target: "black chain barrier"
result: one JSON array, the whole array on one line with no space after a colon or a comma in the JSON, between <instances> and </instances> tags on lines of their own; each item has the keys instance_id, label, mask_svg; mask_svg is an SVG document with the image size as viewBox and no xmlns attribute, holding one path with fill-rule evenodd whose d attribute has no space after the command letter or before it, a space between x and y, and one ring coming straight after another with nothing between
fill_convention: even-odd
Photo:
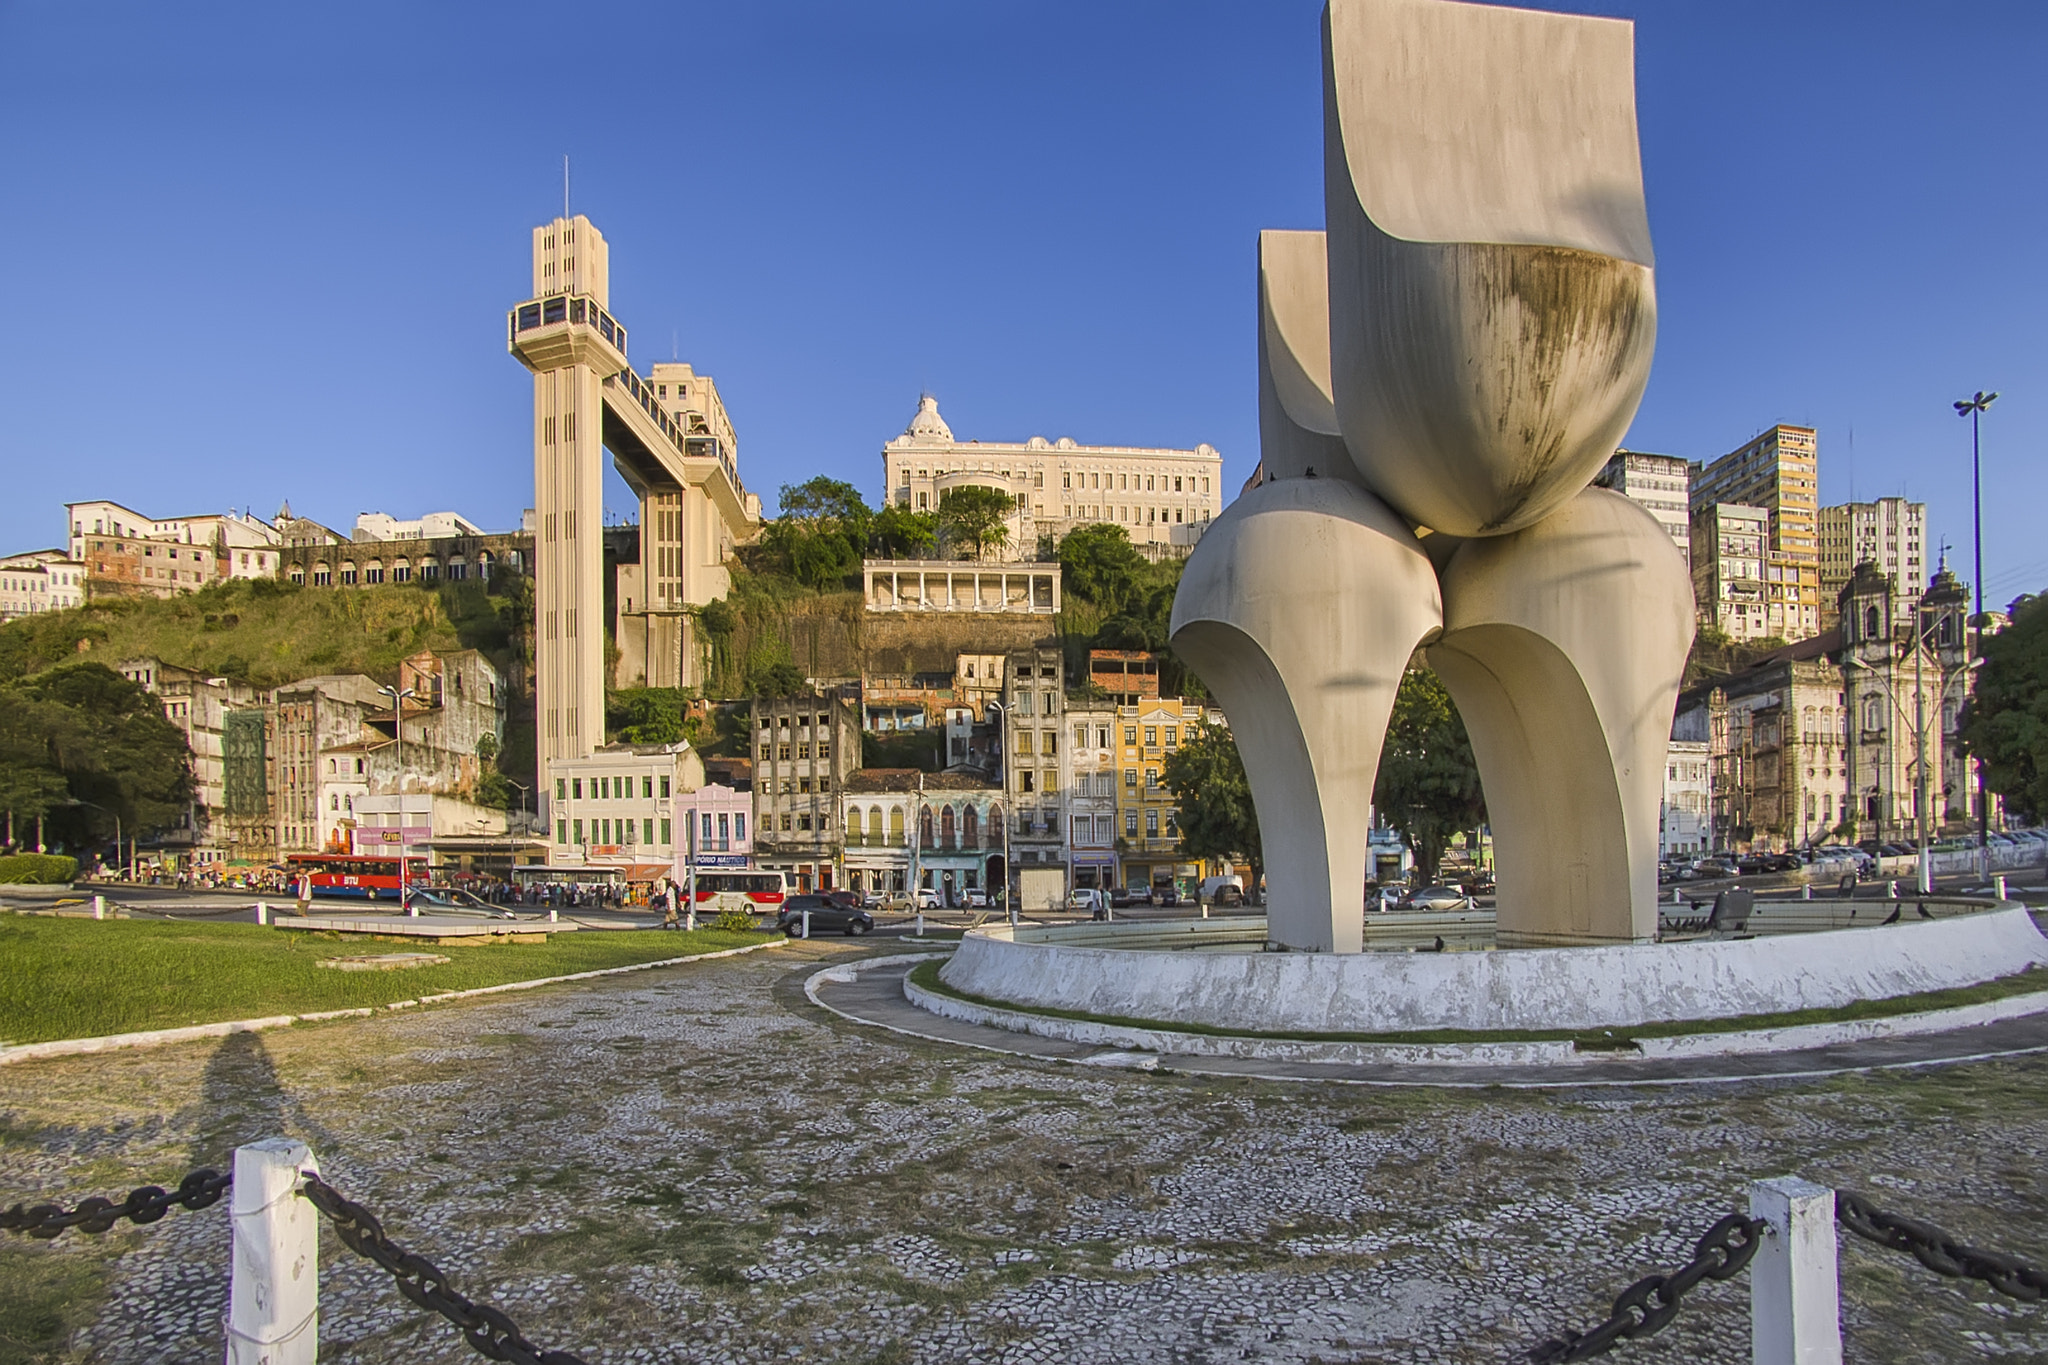
<instances>
[{"instance_id":1,"label":"black chain barrier","mask_svg":"<svg viewBox=\"0 0 2048 1365\"><path fill-rule=\"evenodd\" d=\"M1927 1268L1945 1277L1974 1279L2007 1296L2029 1302L2040 1301L2048 1292L2048 1274L2011 1255L1967 1247L1939 1227L1877 1209L1866 1199L1848 1190L1836 1191L1836 1220L1850 1232L1887 1248L1907 1252Z\"/></svg>"},{"instance_id":2,"label":"black chain barrier","mask_svg":"<svg viewBox=\"0 0 2048 1365\"><path fill-rule=\"evenodd\" d=\"M345 1245L391 1274L400 1293L417 1306L438 1313L459 1327L472 1348L489 1359L520 1365L587 1365L579 1356L563 1351L543 1351L526 1339L508 1315L493 1307L475 1304L452 1287L447 1276L430 1262L390 1241L371 1212L346 1198L316 1175L306 1174L300 1191L331 1222Z\"/></svg>"},{"instance_id":3,"label":"black chain barrier","mask_svg":"<svg viewBox=\"0 0 2048 1365\"><path fill-rule=\"evenodd\" d=\"M1758 1249L1764 1222L1739 1213L1728 1215L1712 1226L1697 1242L1691 1261L1670 1275L1655 1274L1636 1281L1616 1297L1609 1318L1584 1333L1570 1332L1541 1344L1526 1357L1534 1365L1551 1365L1586 1360L1607 1353L1623 1341L1653 1335L1676 1318L1684 1295L1704 1280L1726 1281L1746 1268Z\"/></svg>"},{"instance_id":4,"label":"black chain barrier","mask_svg":"<svg viewBox=\"0 0 2048 1365\"><path fill-rule=\"evenodd\" d=\"M71 1211L50 1203L27 1206L18 1203L0 1213L0 1231L21 1232L37 1239L54 1239L71 1227L90 1234L106 1233L124 1218L141 1226L161 1220L174 1205L197 1211L218 1202L231 1185L232 1177L210 1169L198 1169L187 1175L173 1192L157 1186L137 1187L120 1203L98 1196L87 1198Z\"/></svg>"}]
</instances>

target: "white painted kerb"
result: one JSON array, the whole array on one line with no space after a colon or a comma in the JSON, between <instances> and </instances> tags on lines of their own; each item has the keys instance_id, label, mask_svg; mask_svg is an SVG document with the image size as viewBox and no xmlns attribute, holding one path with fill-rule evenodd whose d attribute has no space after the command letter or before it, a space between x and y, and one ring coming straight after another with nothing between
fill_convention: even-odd
<instances>
[{"instance_id":1,"label":"white painted kerb","mask_svg":"<svg viewBox=\"0 0 2048 1365\"><path fill-rule=\"evenodd\" d=\"M1479 952L1345 954L1155 952L1014 941L1005 926L969 932L940 976L953 990L1030 1009L1057 1009L1103 1016L1270 1032L1392 1032L1446 1028L1481 1030L1616 1028L1648 1023L1820 1009L1981 983L2048 962L2048 946L2024 906L1931 921L1739 940Z\"/></svg>"}]
</instances>

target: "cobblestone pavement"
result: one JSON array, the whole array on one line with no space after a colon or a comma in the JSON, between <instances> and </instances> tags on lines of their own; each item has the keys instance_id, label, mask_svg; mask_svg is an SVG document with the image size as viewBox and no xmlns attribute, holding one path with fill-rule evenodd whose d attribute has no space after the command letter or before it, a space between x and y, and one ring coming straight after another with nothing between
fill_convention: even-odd
<instances>
[{"instance_id":1,"label":"cobblestone pavement","mask_svg":"<svg viewBox=\"0 0 2048 1365\"><path fill-rule=\"evenodd\" d=\"M1699 1231L1743 1202L1750 1178L1789 1172L1862 1190L1888 1207L1943 1223L1969 1242L2047 1260L2048 1062L2040 1059L1710 1088L1553 1092L1384 1090L1086 1068L921 1043L844 1024L803 1001L800 970L843 949L799 943L781 951L411 1014L0 1069L0 1200L110 1192L224 1161L236 1143L283 1131L310 1144L331 1183L381 1214L392 1236L439 1263L471 1297L506 1308L536 1342L602 1362L1503 1362L1558 1328L1588 1325L1634 1276L1682 1262ZM1 1247L0 1273L22 1284L83 1275L104 1297L61 1359L149 1364L219 1360L227 1241L224 1205L99 1238ZM1843 1245L1849 1360L2048 1359L2048 1308L2011 1304L1851 1239ZM413 1309L329 1235L322 1244L322 1359L336 1363L474 1360L454 1330ZM1749 1359L1746 1281L1704 1286L1663 1336L1622 1347L1615 1360L1737 1362Z\"/></svg>"}]
</instances>

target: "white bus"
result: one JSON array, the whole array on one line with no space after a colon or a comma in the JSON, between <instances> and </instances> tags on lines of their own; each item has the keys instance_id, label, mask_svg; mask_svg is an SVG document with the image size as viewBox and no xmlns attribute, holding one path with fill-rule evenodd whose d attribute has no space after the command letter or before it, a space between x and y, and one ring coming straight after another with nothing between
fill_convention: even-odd
<instances>
[{"instance_id":1,"label":"white bus","mask_svg":"<svg viewBox=\"0 0 2048 1365\"><path fill-rule=\"evenodd\" d=\"M696 913L701 918L731 911L757 915L779 913L786 894L785 876L781 871L715 870L700 870L696 874ZM685 872L679 889L687 893L690 882Z\"/></svg>"}]
</instances>

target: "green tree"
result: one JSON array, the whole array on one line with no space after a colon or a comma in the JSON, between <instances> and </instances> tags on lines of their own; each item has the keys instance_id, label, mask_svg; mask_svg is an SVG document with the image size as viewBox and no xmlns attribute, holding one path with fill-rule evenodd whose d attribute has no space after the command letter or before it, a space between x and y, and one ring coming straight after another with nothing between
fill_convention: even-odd
<instances>
[{"instance_id":1,"label":"green tree","mask_svg":"<svg viewBox=\"0 0 2048 1365\"><path fill-rule=\"evenodd\" d=\"M1448 691L1433 670L1415 665L1404 672L1394 705L1376 779L1374 801L1378 813L1403 835L1425 879L1432 881L1452 834L1477 829L1485 820L1484 800L1469 738Z\"/></svg>"},{"instance_id":2,"label":"green tree","mask_svg":"<svg viewBox=\"0 0 2048 1365\"><path fill-rule=\"evenodd\" d=\"M1251 865L1254 895L1263 881L1263 858L1259 824L1247 777L1234 739L1226 727L1199 722L1189 727L1182 746L1166 756L1161 777L1178 802L1178 821L1183 851L1196 859L1244 860Z\"/></svg>"},{"instance_id":3,"label":"green tree","mask_svg":"<svg viewBox=\"0 0 2048 1365\"><path fill-rule=\"evenodd\" d=\"M1013 497L1002 490L969 483L943 494L936 516L939 529L949 551L967 551L962 557L979 558L989 549L1003 547L1009 539L1007 521L1017 508Z\"/></svg>"},{"instance_id":4,"label":"green tree","mask_svg":"<svg viewBox=\"0 0 2048 1365\"><path fill-rule=\"evenodd\" d=\"M1101 523L1079 527L1062 537L1057 548L1065 591L1102 608L1112 616L1136 595L1149 565L1131 543L1127 530L1121 525Z\"/></svg>"},{"instance_id":5,"label":"green tree","mask_svg":"<svg viewBox=\"0 0 2048 1365\"><path fill-rule=\"evenodd\" d=\"M884 506L874 515L869 534L870 547L879 558L919 558L929 556L936 544L938 532L935 515L916 512L892 503Z\"/></svg>"},{"instance_id":6,"label":"green tree","mask_svg":"<svg viewBox=\"0 0 2048 1365\"><path fill-rule=\"evenodd\" d=\"M31 677L0 686L0 793L19 822L38 813L46 815L45 835L73 846L112 835L117 814L125 834L166 827L187 813L192 790L190 755L183 733L164 716L158 700L141 687L100 663L67 662Z\"/></svg>"},{"instance_id":7,"label":"green tree","mask_svg":"<svg viewBox=\"0 0 2048 1365\"><path fill-rule=\"evenodd\" d=\"M852 484L820 475L798 485L783 485L777 498L782 513L763 530L761 547L785 573L806 586L818 590L838 583L857 570L869 537L873 514Z\"/></svg>"},{"instance_id":8,"label":"green tree","mask_svg":"<svg viewBox=\"0 0 2048 1365\"><path fill-rule=\"evenodd\" d=\"M607 695L606 714L607 729L613 741L641 745L662 745L676 743L686 738L684 716L689 694L686 690L669 688L629 688L614 691Z\"/></svg>"},{"instance_id":9,"label":"green tree","mask_svg":"<svg viewBox=\"0 0 2048 1365\"><path fill-rule=\"evenodd\" d=\"M1983 638L1983 665L1976 673L1974 691L1960 718L1960 735L1966 752L1984 764L1986 786L2001 797L2010 812L2032 822L2048 813L2048 596L2028 595L2013 603L2011 624L2005 631Z\"/></svg>"}]
</instances>

